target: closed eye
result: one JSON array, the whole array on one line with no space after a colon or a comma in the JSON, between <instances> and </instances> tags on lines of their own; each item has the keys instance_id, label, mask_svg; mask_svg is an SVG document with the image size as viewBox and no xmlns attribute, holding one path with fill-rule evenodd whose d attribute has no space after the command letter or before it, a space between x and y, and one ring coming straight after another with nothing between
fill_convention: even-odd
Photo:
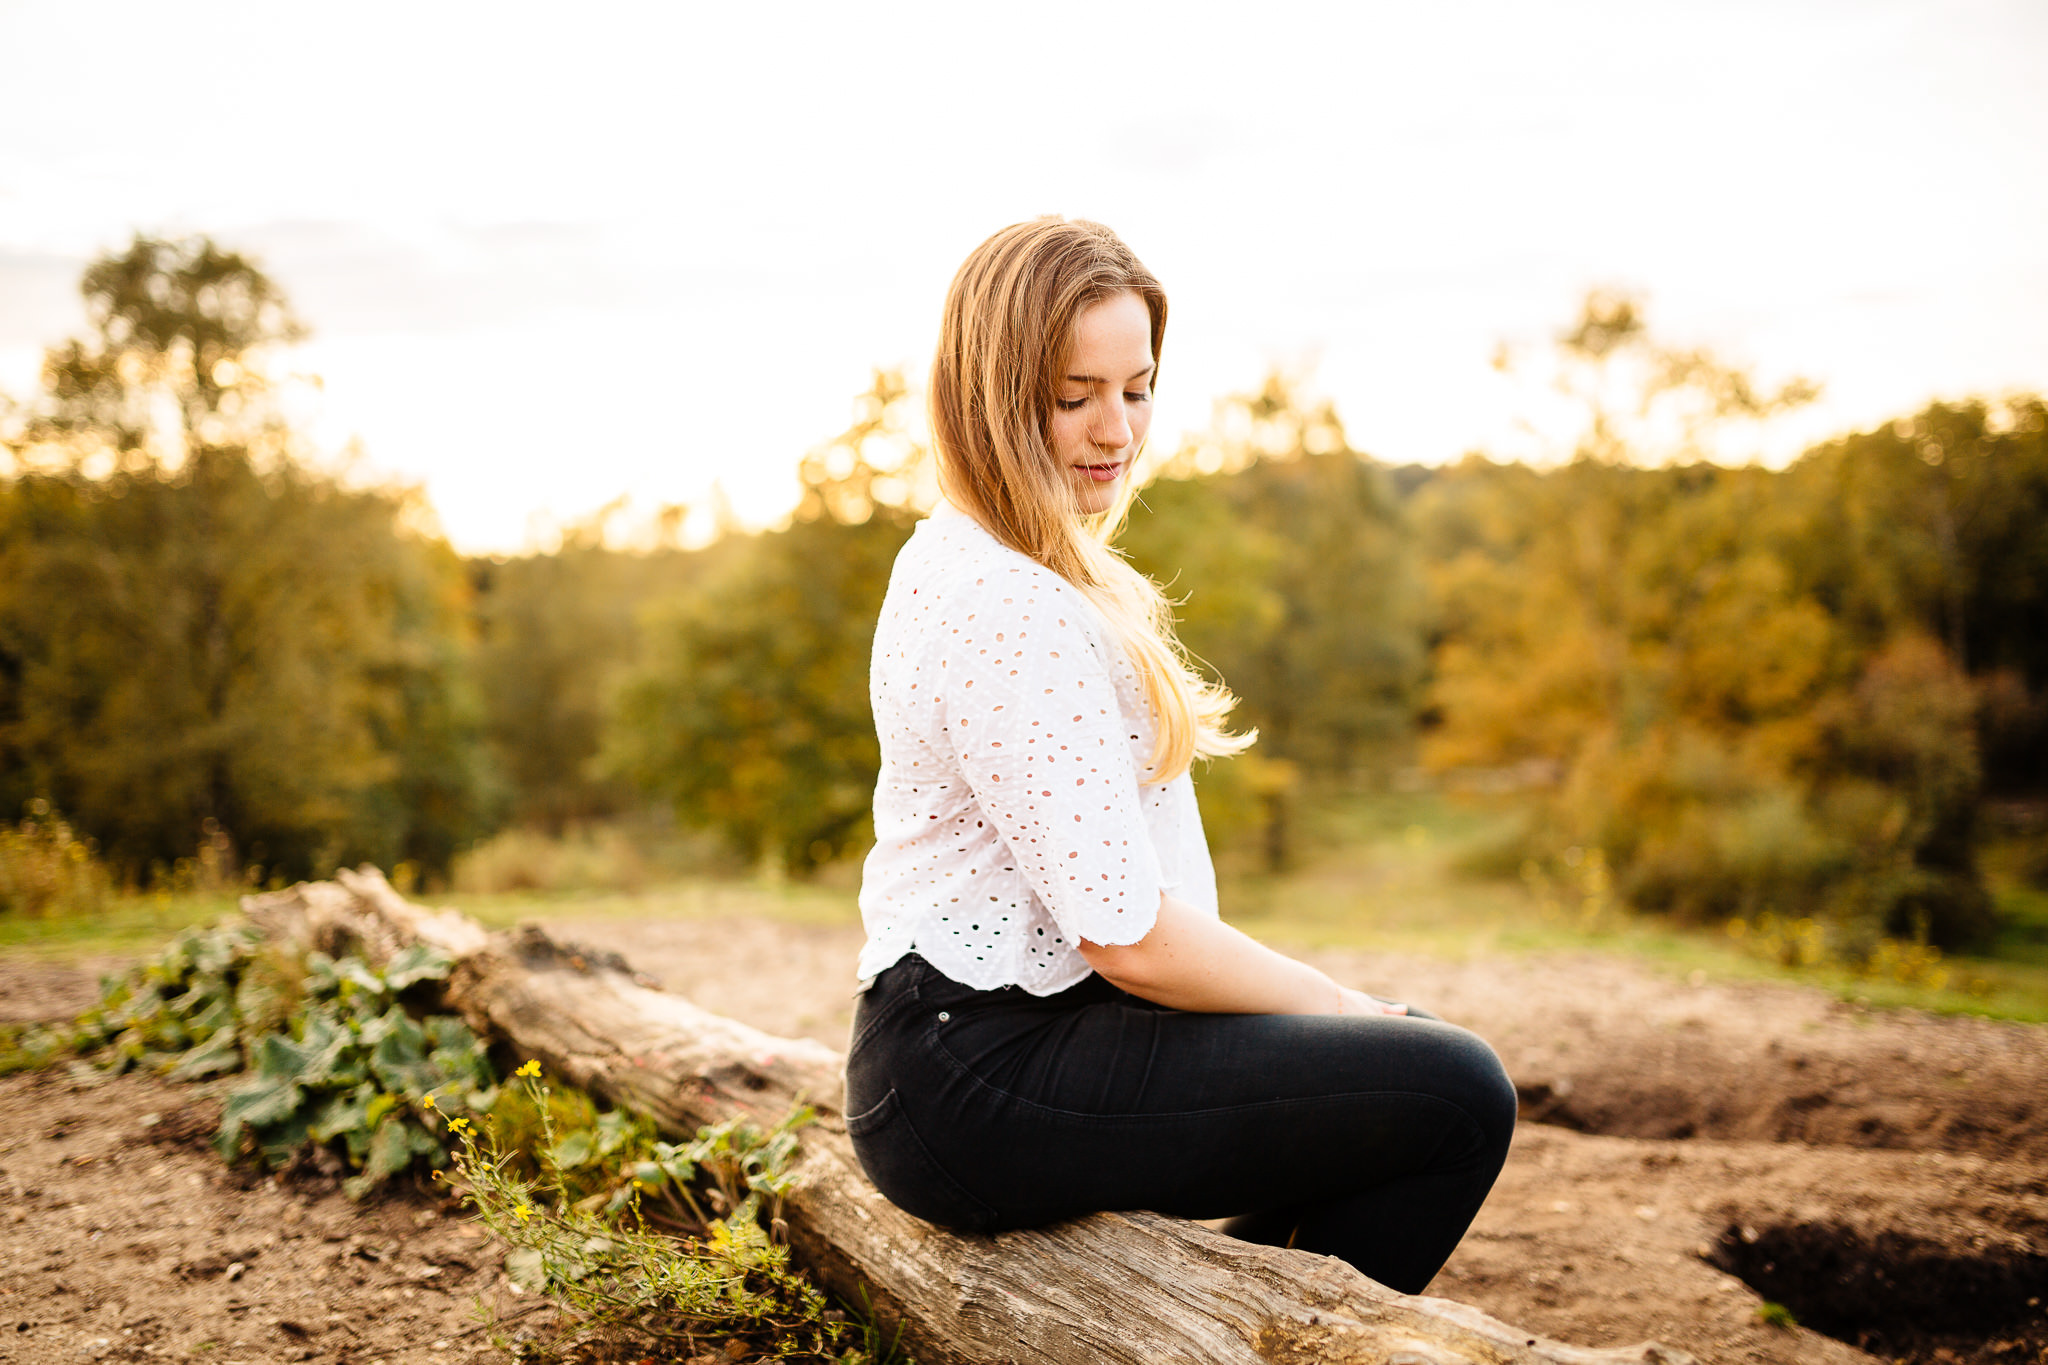
<instances>
[{"instance_id":1,"label":"closed eye","mask_svg":"<svg viewBox=\"0 0 2048 1365\"><path fill-rule=\"evenodd\" d=\"M1082 407L1088 401L1085 397L1076 399L1055 399L1055 406L1064 411L1074 411ZM1126 400L1132 403L1148 402L1150 398L1149 392L1127 392L1122 395Z\"/></svg>"}]
</instances>

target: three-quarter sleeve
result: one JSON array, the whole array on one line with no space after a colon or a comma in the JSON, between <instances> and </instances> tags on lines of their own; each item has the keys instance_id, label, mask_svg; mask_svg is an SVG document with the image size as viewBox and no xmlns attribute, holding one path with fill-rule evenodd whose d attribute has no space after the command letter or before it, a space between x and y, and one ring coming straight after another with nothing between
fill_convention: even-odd
<instances>
[{"instance_id":1,"label":"three-quarter sleeve","mask_svg":"<svg viewBox=\"0 0 2048 1365\"><path fill-rule=\"evenodd\" d=\"M1076 590L1040 568L995 569L948 602L949 645L942 652L941 702L947 730L964 779L1028 883L1067 939L1127 945L1144 937L1156 920L1163 879L1143 814L1128 732L1105 657L1107 649Z\"/></svg>"}]
</instances>

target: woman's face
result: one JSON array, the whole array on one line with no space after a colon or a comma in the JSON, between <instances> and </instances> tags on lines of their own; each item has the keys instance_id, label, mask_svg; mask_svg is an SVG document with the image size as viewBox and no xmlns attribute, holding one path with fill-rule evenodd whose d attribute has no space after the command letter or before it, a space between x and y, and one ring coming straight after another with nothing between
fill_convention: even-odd
<instances>
[{"instance_id":1,"label":"woman's face","mask_svg":"<svg viewBox=\"0 0 2048 1365\"><path fill-rule=\"evenodd\" d=\"M1053 457L1066 469L1082 512L1092 514L1107 510L1113 503L1150 426L1153 365L1149 312L1140 296L1127 290L1088 306L1078 317L1073 353L1055 387L1055 403L1050 423Z\"/></svg>"}]
</instances>

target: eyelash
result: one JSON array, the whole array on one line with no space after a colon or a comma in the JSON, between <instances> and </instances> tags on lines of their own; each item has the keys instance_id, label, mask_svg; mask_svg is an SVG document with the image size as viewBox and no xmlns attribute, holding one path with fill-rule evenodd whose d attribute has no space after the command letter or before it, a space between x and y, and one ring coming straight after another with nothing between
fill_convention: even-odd
<instances>
[{"instance_id":1,"label":"eyelash","mask_svg":"<svg viewBox=\"0 0 2048 1365\"><path fill-rule=\"evenodd\" d=\"M1056 399L1056 406L1063 411L1072 411L1077 410L1087 402L1086 398L1073 400ZM1132 402L1142 402L1149 401L1149 393L1134 393L1126 392L1123 397Z\"/></svg>"}]
</instances>

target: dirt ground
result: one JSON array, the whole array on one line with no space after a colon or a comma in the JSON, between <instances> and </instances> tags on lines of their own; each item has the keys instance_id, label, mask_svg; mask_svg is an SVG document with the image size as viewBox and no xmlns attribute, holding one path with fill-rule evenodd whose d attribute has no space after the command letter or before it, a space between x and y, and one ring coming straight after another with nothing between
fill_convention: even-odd
<instances>
[{"instance_id":1,"label":"dirt ground","mask_svg":"<svg viewBox=\"0 0 2048 1365\"><path fill-rule=\"evenodd\" d=\"M1860 1010L1802 988L1675 981L1624 962L1593 957L1448 962L1359 953L1310 954L1339 978L1473 1026L1499 1050L1524 1097L1524 1121L1500 1184L1433 1291L1560 1340L1596 1347L1656 1339L1708 1361L2048 1365L2048 1029ZM356 1208L321 1182L259 1181L224 1171L208 1152L205 1095L138 1077L111 1081L77 1070L0 1080L0 1360L182 1359L211 1361L457 1362L494 1356L471 1311L477 1294L537 1327L548 1314L511 1293L494 1254L461 1219L423 1195ZM859 933L749 920L635 922L592 920L547 925L558 936L613 950L698 1003L772 1031L843 1045L852 1006L849 972ZM0 962L0 1018L55 1017L90 1000L97 970ZM1791 1306L1803 1327L1772 1326L1758 1318L1765 1299Z\"/></svg>"}]
</instances>

